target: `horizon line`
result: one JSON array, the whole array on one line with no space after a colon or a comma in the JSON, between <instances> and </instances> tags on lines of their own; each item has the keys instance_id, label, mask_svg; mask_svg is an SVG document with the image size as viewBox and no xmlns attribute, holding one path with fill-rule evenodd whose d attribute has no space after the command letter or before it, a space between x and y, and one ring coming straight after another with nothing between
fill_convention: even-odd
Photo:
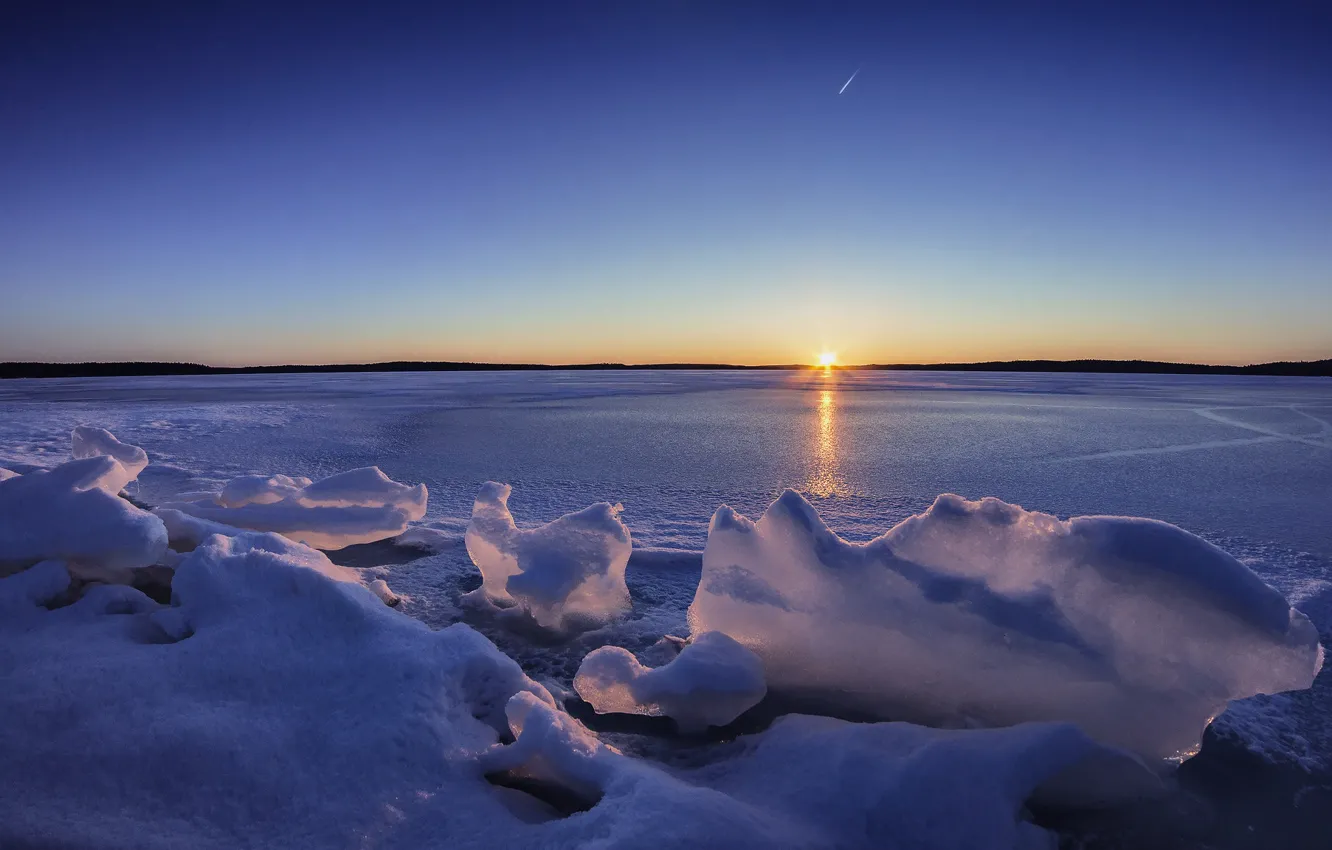
<instances>
[{"instance_id":1,"label":"horizon line","mask_svg":"<svg viewBox=\"0 0 1332 850\"><path fill-rule=\"evenodd\" d=\"M1039 359L975 361L971 362L836 364L828 367L812 364L740 364L673 362L634 364L603 362L560 364L393 360L363 363L220 366L182 361L0 361L0 379L156 376L226 374L445 371L612 371L683 370L715 371L732 370L789 371L1000 371L1066 373L1175 374L1238 374L1317 377L1332 376L1332 358L1302 361L1279 361L1242 365L1189 363L1135 359L1086 358L1065 360Z\"/></svg>"}]
</instances>

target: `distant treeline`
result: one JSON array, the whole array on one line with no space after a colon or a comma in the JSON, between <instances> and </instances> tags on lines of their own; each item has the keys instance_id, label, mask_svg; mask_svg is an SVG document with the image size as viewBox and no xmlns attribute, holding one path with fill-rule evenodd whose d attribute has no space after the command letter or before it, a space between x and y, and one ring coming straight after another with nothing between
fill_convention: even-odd
<instances>
[{"instance_id":1,"label":"distant treeline","mask_svg":"<svg viewBox=\"0 0 1332 850\"><path fill-rule=\"evenodd\" d=\"M609 363L563 365L393 361L367 364L249 366L245 367L217 367L187 363L145 362L40 363L30 362L0 362L0 379L275 373L341 373L366 372L469 371L632 370L788 370L817 368L805 365L740 366L723 364L677 363L632 365ZM1278 362L1241 366L1222 366L1137 360L1034 360L928 364L872 364L837 368L847 370L949 371L1079 373L1258 375L1332 377L1332 359L1303 362Z\"/></svg>"},{"instance_id":2,"label":"distant treeline","mask_svg":"<svg viewBox=\"0 0 1332 850\"><path fill-rule=\"evenodd\" d=\"M559 365L537 364L503 364L439 361L394 361L368 364L282 365L224 367L187 363L155 362L102 362L66 363L1 362L0 378L50 378L230 374L398 372L459 371L543 371L566 370L663 370L785 369L806 368L797 366L735 366L723 364L668 364L632 365L609 363Z\"/></svg>"},{"instance_id":3,"label":"distant treeline","mask_svg":"<svg viewBox=\"0 0 1332 850\"><path fill-rule=\"evenodd\" d=\"M1332 359L1294 362L1274 362L1241 366L1193 364L1140 360L1103 360L1085 359L1064 361L1046 360L996 361L962 364L878 364L852 368L884 370L979 371L1078 373L1267 375L1280 376L1332 377Z\"/></svg>"}]
</instances>

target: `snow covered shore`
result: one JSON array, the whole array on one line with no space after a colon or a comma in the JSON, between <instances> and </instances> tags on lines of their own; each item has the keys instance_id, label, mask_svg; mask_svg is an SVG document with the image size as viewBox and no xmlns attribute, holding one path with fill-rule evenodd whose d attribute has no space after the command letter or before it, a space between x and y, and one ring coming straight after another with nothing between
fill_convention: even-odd
<instances>
[{"instance_id":1,"label":"snow covered shore","mask_svg":"<svg viewBox=\"0 0 1332 850\"><path fill-rule=\"evenodd\" d=\"M1088 766L1150 765L1185 756L1227 699L1307 686L1323 662L1317 635L1304 617L1233 558L1179 529L1146 520L1083 518L1065 522L998 502L941 497L932 509L863 546L839 540L796 493L785 494L754 524L723 507L714 518L690 621L694 634L673 659L648 669L623 649L592 652L574 685L598 710L669 715L686 730L727 723L775 689L809 694L930 726L791 715L722 747L702 764L673 768L625 754L569 715L554 694L466 624L434 630L388 606L393 591L370 572L335 565L320 551L395 537L425 513L425 487L398 484L371 466L318 481L276 475L236 478L219 492L149 512L116 495L149 461L105 431L82 429L73 439L75 459L46 472L0 476L0 813L0 845L139 847L201 846L614 847L1044 847L1054 837L1029 821L1029 802L1088 798ZM557 633L570 613L603 620L626 616L630 532L611 505L596 505L533 530L518 530L507 510L508 486L486 485L466 538L486 596L522 609ZM135 570L171 569L170 603L154 601L132 586Z\"/></svg>"}]
</instances>

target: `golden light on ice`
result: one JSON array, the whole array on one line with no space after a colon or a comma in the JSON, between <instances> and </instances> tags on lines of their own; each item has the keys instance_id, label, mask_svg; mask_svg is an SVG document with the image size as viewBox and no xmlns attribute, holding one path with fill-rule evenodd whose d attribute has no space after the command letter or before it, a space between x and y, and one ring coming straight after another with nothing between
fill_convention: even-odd
<instances>
[{"instance_id":1,"label":"golden light on ice","mask_svg":"<svg viewBox=\"0 0 1332 850\"><path fill-rule=\"evenodd\" d=\"M828 368L836 364L836 354L832 352L824 352L819 355L819 364L821 367Z\"/></svg>"},{"instance_id":2,"label":"golden light on ice","mask_svg":"<svg viewBox=\"0 0 1332 850\"><path fill-rule=\"evenodd\" d=\"M840 473L840 457L842 453L839 444L838 411L838 393L834 390L823 390L818 393L816 409L817 416L813 430L809 472L802 489L810 495L820 498L851 495L852 491Z\"/></svg>"}]
</instances>

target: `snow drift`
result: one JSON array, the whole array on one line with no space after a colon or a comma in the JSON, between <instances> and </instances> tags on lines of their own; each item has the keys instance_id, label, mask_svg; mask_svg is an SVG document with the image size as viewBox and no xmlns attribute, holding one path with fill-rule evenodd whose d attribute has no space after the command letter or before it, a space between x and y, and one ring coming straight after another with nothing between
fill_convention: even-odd
<instances>
[{"instance_id":1,"label":"snow drift","mask_svg":"<svg viewBox=\"0 0 1332 850\"><path fill-rule=\"evenodd\" d=\"M991 499L971 503L953 495L940 496L931 508L867 544L847 543L827 528L808 501L788 490L754 523L723 506L713 517L704 556L702 580L688 614L692 632L723 631L761 656L769 689L807 693L857 711L945 726L1008 725L1030 720L1073 720L1097 739L1153 758L1180 758L1195 752L1205 725L1234 698L1308 687L1323 663L1317 632L1307 618L1227 553L1174 526L1146 519L1086 517L1065 521Z\"/></svg>"},{"instance_id":2,"label":"snow drift","mask_svg":"<svg viewBox=\"0 0 1332 850\"><path fill-rule=\"evenodd\" d=\"M568 617L603 619L619 614L630 606L624 575L631 549L630 530L619 520L620 507L601 502L533 529L518 530L507 505L511 486L488 481L479 490L465 537L468 554L483 576L482 594L502 605L518 605L530 612L538 623L549 628L560 627Z\"/></svg>"},{"instance_id":3,"label":"snow drift","mask_svg":"<svg viewBox=\"0 0 1332 850\"><path fill-rule=\"evenodd\" d=\"M409 486L390 480L377 466L346 471L318 481L286 476L244 476L227 482L220 493L211 498L164 504L158 511L176 532L172 537L173 546L196 546L211 527L221 534L235 529L274 532L319 549L334 550L357 544L373 542L397 536L407 530L409 522L420 520L425 515L428 493L424 484ZM203 521L203 525L187 521L184 516Z\"/></svg>"},{"instance_id":4,"label":"snow drift","mask_svg":"<svg viewBox=\"0 0 1332 850\"><path fill-rule=\"evenodd\" d=\"M1090 740L1069 726L1043 725L975 732L942 732L897 724L859 725L821 718L788 717L764 734L742 741L735 757L698 770L669 773L603 745L487 641L463 624L436 632L384 606L368 589L327 576L321 554L276 535L244 534L234 538L211 536L177 566L170 607L123 586L94 586L75 603L54 609L70 578L58 562L45 561L0 583L0 788L0 845L171 848L402 846L578 848L587 846L738 847L882 846L887 840L924 848L1046 846L1050 836L1022 819L1022 802L1035 790L1096 750ZM570 818L514 787L561 789L589 809Z\"/></svg>"},{"instance_id":5,"label":"snow drift","mask_svg":"<svg viewBox=\"0 0 1332 850\"><path fill-rule=\"evenodd\" d=\"M574 680L574 689L599 713L625 713L668 716L675 720L681 731L699 731L709 726L724 726L760 702L766 693L761 662L755 654L721 632L705 632L694 637L673 660L657 668L646 668L625 648L614 646L601 647L584 658Z\"/></svg>"},{"instance_id":6,"label":"snow drift","mask_svg":"<svg viewBox=\"0 0 1332 850\"><path fill-rule=\"evenodd\" d=\"M824 717L787 714L764 733L745 740L745 754L706 770L712 787L763 812L776 830L790 830L776 843L816 847L1040 848L1056 847L1055 836L1023 819L1025 802L1058 795L1068 773L1106 756L1105 751L1072 724L1024 724L1000 730L936 730L904 723L852 723ZM823 828L811 835L807 824Z\"/></svg>"},{"instance_id":7,"label":"snow drift","mask_svg":"<svg viewBox=\"0 0 1332 850\"><path fill-rule=\"evenodd\" d=\"M274 533L249 532L199 520L169 509L160 509L158 513L164 522L172 541L194 541L186 548L193 549L216 534L219 538L210 545L221 547L231 554L265 553L280 556L285 560L319 573L335 581L363 585L384 603L391 606L399 604L401 600L382 579L366 582L357 570L335 564L323 552Z\"/></svg>"},{"instance_id":8,"label":"snow drift","mask_svg":"<svg viewBox=\"0 0 1332 850\"><path fill-rule=\"evenodd\" d=\"M0 582L0 749L0 845L129 847L350 846L371 835L395 845L404 815L438 793L433 828L479 838L512 819L470 758L494 743L507 726L502 707L518 691L550 700L515 664L465 625L436 632L391 610L363 586L332 580L316 565L321 555L275 535L248 535L234 539L214 537L188 556L175 571L173 606L161 606L129 587L97 587L71 606L43 609L63 588L59 565L39 565Z\"/></svg>"},{"instance_id":9,"label":"snow drift","mask_svg":"<svg viewBox=\"0 0 1332 850\"><path fill-rule=\"evenodd\" d=\"M784 847L1049 848L1054 837L1021 817L1024 802L1047 787L1057 788L1065 772L1105 752L1070 724L1029 724L1003 729L966 731L934 730L903 723L856 724L829 718L787 715L762 734L739 739L740 753L707 767L668 774L604 745L572 718L530 693L517 693L505 709L517 742L482 753L481 763L488 771L505 771L531 781L558 786L596 806L574 818L545 826L547 842L576 829L601 846L703 847Z\"/></svg>"}]
</instances>

